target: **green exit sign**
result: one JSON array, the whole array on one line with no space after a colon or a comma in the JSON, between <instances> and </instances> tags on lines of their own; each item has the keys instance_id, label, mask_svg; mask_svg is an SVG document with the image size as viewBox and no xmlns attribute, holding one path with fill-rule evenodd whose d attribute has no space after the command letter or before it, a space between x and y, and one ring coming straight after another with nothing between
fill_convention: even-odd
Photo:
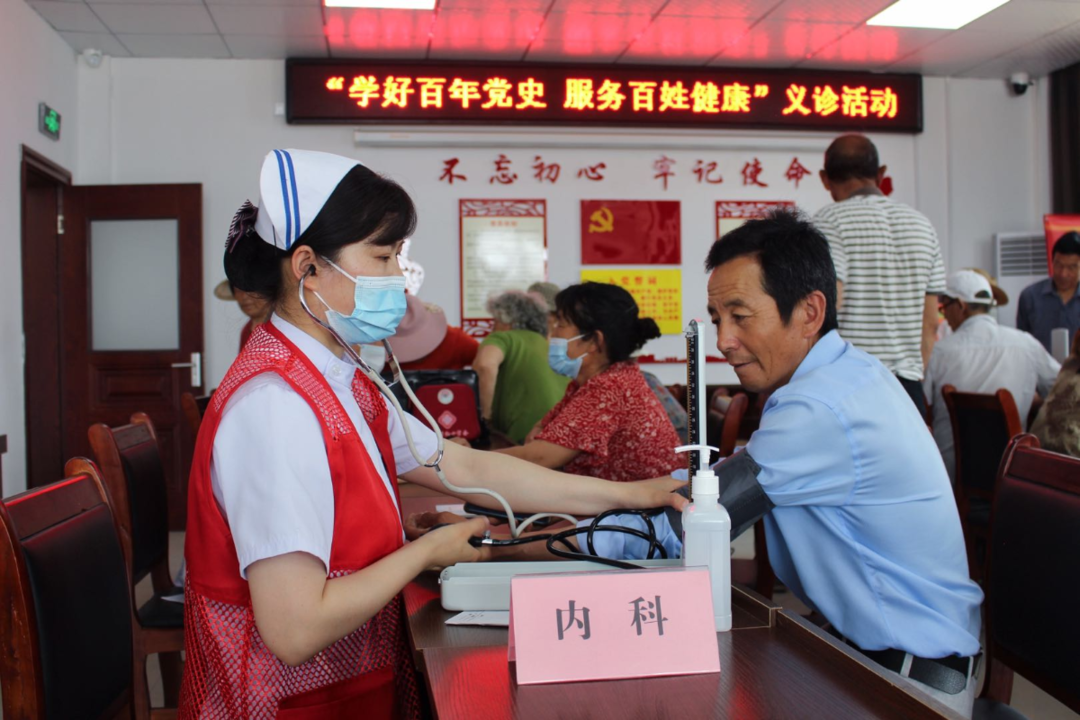
<instances>
[{"instance_id":1,"label":"green exit sign","mask_svg":"<svg viewBox=\"0 0 1080 720\"><path fill-rule=\"evenodd\" d=\"M44 103L39 103L39 130L44 134L54 140L59 140L61 128L61 114Z\"/></svg>"}]
</instances>

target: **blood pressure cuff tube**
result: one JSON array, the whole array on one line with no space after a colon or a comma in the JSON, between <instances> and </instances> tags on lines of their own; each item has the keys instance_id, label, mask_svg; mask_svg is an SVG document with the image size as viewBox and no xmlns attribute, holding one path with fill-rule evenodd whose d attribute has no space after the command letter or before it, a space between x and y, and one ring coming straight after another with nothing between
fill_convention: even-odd
<instances>
[{"instance_id":1,"label":"blood pressure cuff tube","mask_svg":"<svg viewBox=\"0 0 1080 720\"><path fill-rule=\"evenodd\" d=\"M731 519L731 539L740 535L775 506L757 480L762 469L747 451L741 451L729 457L714 468L718 477L720 490L719 502L727 511ZM682 513L672 508L665 508L665 514L677 537L682 537ZM689 487L684 485L677 493L689 498Z\"/></svg>"}]
</instances>

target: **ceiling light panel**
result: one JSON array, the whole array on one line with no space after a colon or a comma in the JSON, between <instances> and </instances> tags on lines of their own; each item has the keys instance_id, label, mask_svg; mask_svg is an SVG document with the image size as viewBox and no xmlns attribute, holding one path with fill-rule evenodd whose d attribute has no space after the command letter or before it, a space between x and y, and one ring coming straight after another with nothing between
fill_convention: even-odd
<instances>
[{"instance_id":1,"label":"ceiling light panel","mask_svg":"<svg viewBox=\"0 0 1080 720\"><path fill-rule=\"evenodd\" d=\"M1007 3L1010 0L949 0L945 2L938 0L900 0L867 21L867 25L940 29L957 29Z\"/></svg>"}]
</instances>

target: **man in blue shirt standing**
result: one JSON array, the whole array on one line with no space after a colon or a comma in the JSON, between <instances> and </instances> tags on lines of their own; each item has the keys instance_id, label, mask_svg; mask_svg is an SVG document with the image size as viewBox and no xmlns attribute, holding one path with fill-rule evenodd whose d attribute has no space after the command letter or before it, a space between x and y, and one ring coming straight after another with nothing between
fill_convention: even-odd
<instances>
[{"instance_id":1,"label":"man in blue shirt standing","mask_svg":"<svg viewBox=\"0 0 1080 720\"><path fill-rule=\"evenodd\" d=\"M1068 328L1070 342L1080 328L1080 234L1074 231L1065 234L1055 242L1051 256L1052 275L1029 286L1020 295L1017 313L1017 328L1030 333L1051 353L1051 331L1056 328Z\"/></svg>"}]
</instances>

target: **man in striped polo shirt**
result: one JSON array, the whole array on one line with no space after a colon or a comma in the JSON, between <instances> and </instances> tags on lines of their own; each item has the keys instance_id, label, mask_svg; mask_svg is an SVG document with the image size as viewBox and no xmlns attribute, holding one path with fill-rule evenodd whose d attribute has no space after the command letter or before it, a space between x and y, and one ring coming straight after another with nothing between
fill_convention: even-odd
<instances>
[{"instance_id":1,"label":"man in striped polo shirt","mask_svg":"<svg viewBox=\"0 0 1080 720\"><path fill-rule=\"evenodd\" d=\"M877 357L897 377L926 419L926 401L921 382L933 345L937 323L937 296L945 290L945 276L940 248L933 226L924 215L904 204L886 198L879 186L887 167L879 165L878 150L868 138L860 135L845 135L834 140L827 150L820 178L835 202L820 210L812 221L829 241L838 281L839 324L841 335L857 347Z\"/></svg>"}]
</instances>

